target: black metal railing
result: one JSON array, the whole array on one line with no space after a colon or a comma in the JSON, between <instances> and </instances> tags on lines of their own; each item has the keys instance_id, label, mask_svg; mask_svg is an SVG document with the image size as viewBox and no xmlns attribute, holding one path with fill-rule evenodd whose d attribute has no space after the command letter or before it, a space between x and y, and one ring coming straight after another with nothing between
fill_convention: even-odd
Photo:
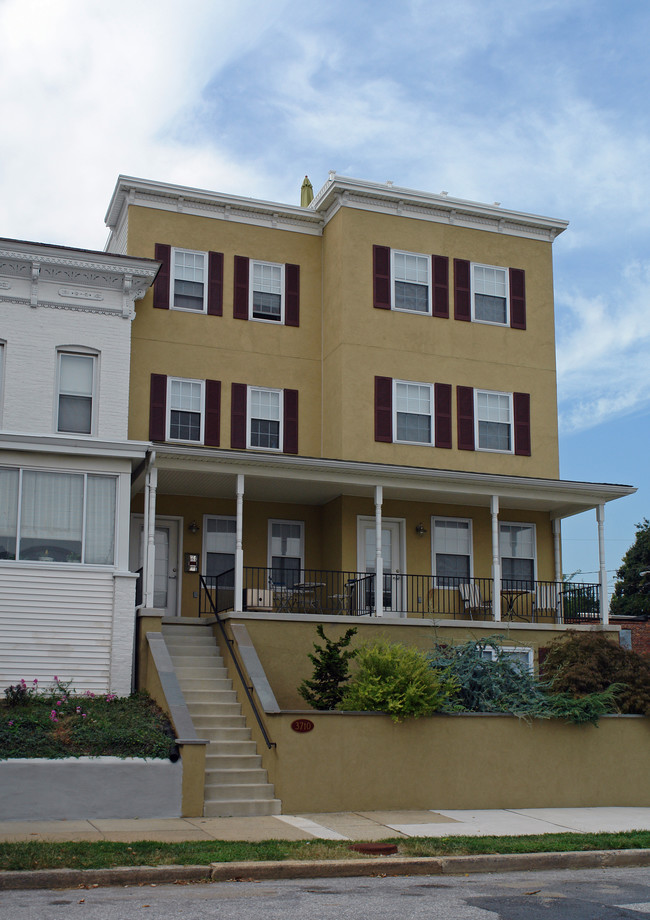
<instances>
[{"instance_id":1,"label":"black metal railing","mask_svg":"<svg viewBox=\"0 0 650 920\"><path fill-rule=\"evenodd\" d=\"M266 567L243 567L242 610L261 612L342 615L375 615L375 573L345 572L316 569L281 571ZM382 605L384 616L435 617L458 619L493 620L493 580L489 578L471 578L456 576L385 574L383 578ZM501 581L500 614L503 621L542 622L566 624L595 623L600 622L600 585L506 578ZM199 616L234 609L234 568L217 576L201 576Z\"/></svg>"},{"instance_id":2,"label":"black metal railing","mask_svg":"<svg viewBox=\"0 0 650 920\"><path fill-rule=\"evenodd\" d=\"M243 687L265 742L268 748L276 747L276 743L271 741L262 720L261 715L253 694L253 687L249 683L239 662L238 657L235 651L235 642L227 634L225 627L217 609L212 602L210 589L206 584L203 576L200 576L200 583L201 589L211 613L216 619L223 638L229 651Z\"/></svg>"}]
</instances>

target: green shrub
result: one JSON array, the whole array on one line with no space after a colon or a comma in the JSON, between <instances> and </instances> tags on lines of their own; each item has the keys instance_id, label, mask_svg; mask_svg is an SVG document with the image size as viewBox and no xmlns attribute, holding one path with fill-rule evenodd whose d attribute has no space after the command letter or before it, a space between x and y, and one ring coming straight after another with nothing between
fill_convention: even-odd
<instances>
[{"instance_id":1,"label":"green shrub","mask_svg":"<svg viewBox=\"0 0 650 920\"><path fill-rule=\"evenodd\" d=\"M313 644L314 652L307 655L315 667L312 680L304 680L298 688L300 695L316 710L331 710L336 709L343 695L343 686L349 679L349 661L356 656L357 650L347 650L351 640L357 632L357 628L350 628L339 640L331 640L325 636L323 625L318 623L317 634L325 643L325 647Z\"/></svg>"},{"instance_id":2,"label":"green shrub","mask_svg":"<svg viewBox=\"0 0 650 920\"><path fill-rule=\"evenodd\" d=\"M602 632L585 632L569 631L567 635L552 642L543 663L543 678L551 683L553 691L575 697L601 692L614 685L614 698L619 711L625 714L639 714L650 715L650 659L624 648L612 641Z\"/></svg>"},{"instance_id":3,"label":"green shrub","mask_svg":"<svg viewBox=\"0 0 650 920\"><path fill-rule=\"evenodd\" d=\"M400 721L407 717L419 717L440 711L456 688L456 682L445 673L435 672L430 668L426 654L412 647L385 641L377 641L359 647L357 659L358 669L344 692L339 709L347 711L378 711L388 713L394 721Z\"/></svg>"}]
</instances>

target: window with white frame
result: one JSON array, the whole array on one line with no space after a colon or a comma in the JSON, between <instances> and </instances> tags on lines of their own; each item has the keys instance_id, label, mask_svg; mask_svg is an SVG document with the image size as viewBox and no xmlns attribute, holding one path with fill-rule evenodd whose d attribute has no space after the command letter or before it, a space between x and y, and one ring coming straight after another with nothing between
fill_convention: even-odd
<instances>
[{"instance_id":1,"label":"window with white frame","mask_svg":"<svg viewBox=\"0 0 650 920\"><path fill-rule=\"evenodd\" d=\"M490 647L482 649L481 657L485 659L494 661L499 658L506 661L522 673L532 673L534 665L533 662L533 649L528 647L510 647L502 646L498 650Z\"/></svg>"},{"instance_id":2,"label":"window with white frame","mask_svg":"<svg viewBox=\"0 0 650 920\"><path fill-rule=\"evenodd\" d=\"M472 317L474 321L504 325L509 325L509 283L508 272L506 268L477 264L472 264L471 271L472 297Z\"/></svg>"},{"instance_id":3,"label":"window with white frame","mask_svg":"<svg viewBox=\"0 0 650 920\"><path fill-rule=\"evenodd\" d=\"M76 434L91 434L93 430L93 404L96 370L96 355L64 351L58 351L58 380L57 431Z\"/></svg>"},{"instance_id":4,"label":"window with white frame","mask_svg":"<svg viewBox=\"0 0 650 920\"><path fill-rule=\"evenodd\" d=\"M265 388L249 387L247 404L248 408L248 447L275 450L281 450L283 431L283 391Z\"/></svg>"},{"instance_id":5,"label":"window with white frame","mask_svg":"<svg viewBox=\"0 0 650 920\"><path fill-rule=\"evenodd\" d=\"M253 319L284 323L284 265L280 264L251 260L250 267L250 287L249 316Z\"/></svg>"},{"instance_id":6,"label":"window with white frame","mask_svg":"<svg viewBox=\"0 0 650 920\"><path fill-rule=\"evenodd\" d=\"M98 474L6 468L0 468L0 492L6 500L0 503L0 559L11 560L104 565L113 565L115 551L116 477Z\"/></svg>"},{"instance_id":7,"label":"window with white frame","mask_svg":"<svg viewBox=\"0 0 650 920\"><path fill-rule=\"evenodd\" d=\"M447 586L456 587L462 583L468 583L472 573L472 522L468 519L462 519L439 517L433 517L432 522L433 562L433 573L436 577L436 585L442 587Z\"/></svg>"},{"instance_id":8,"label":"window with white frame","mask_svg":"<svg viewBox=\"0 0 650 920\"><path fill-rule=\"evenodd\" d=\"M204 538L203 542L204 558L203 570L208 578L215 579L219 576L218 586L234 588L234 575L236 540L236 521L235 517L217 516L204 516Z\"/></svg>"},{"instance_id":9,"label":"window with white frame","mask_svg":"<svg viewBox=\"0 0 650 920\"><path fill-rule=\"evenodd\" d=\"M206 312L206 299L206 253L179 249L174 249L172 261L171 298L171 308L195 312Z\"/></svg>"},{"instance_id":10,"label":"window with white frame","mask_svg":"<svg viewBox=\"0 0 650 920\"><path fill-rule=\"evenodd\" d=\"M304 568L304 523L297 521L269 520L269 566L271 570L271 580L275 586L293 587L297 583L301 581L301 572Z\"/></svg>"},{"instance_id":11,"label":"window with white frame","mask_svg":"<svg viewBox=\"0 0 650 920\"><path fill-rule=\"evenodd\" d=\"M393 309L427 314L431 314L431 294L430 279L431 261L429 256L395 250L392 250L392 285Z\"/></svg>"},{"instance_id":12,"label":"window with white frame","mask_svg":"<svg viewBox=\"0 0 650 920\"><path fill-rule=\"evenodd\" d=\"M168 408L167 429L167 440L202 443L204 438L204 381L169 377L167 382L168 392L167 404Z\"/></svg>"},{"instance_id":13,"label":"window with white frame","mask_svg":"<svg viewBox=\"0 0 650 920\"><path fill-rule=\"evenodd\" d=\"M433 385L395 380L394 385L393 411L394 415L393 424L394 440L403 442L432 445L434 436L433 427Z\"/></svg>"},{"instance_id":14,"label":"window with white frame","mask_svg":"<svg viewBox=\"0 0 650 920\"><path fill-rule=\"evenodd\" d=\"M536 565L536 530L534 524L510 523L502 522L499 528L502 587L506 590L532 590L534 586Z\"/></svg>"},{"instance_id":15,"label":"window with white frame","mask_svg":"<svg viewBox=\"0 0 650 920\"><path fill-rule=\"evenodd\" d=\"M512 394L480 390L475 390L476 445L479 450L513 453L513 417Z\"/></svg>"}]
</instances>

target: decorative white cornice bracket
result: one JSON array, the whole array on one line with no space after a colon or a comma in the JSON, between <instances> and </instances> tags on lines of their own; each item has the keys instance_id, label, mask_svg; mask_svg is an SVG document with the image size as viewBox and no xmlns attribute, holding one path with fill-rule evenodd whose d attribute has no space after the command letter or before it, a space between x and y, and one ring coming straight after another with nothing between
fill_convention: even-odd
<instances>
[{"instance_id":1,"label":"decorative white cornice bracket","mask_svg":"<svg viewBox=\"0 0 650 920\"><path fill-rule=\"evenodd\" d=\"M31 307L36 307L38 304L38 283L40 272L40 263L34 261L31 265L31 286L30 303Z\"/></svg>"}]
</instances>

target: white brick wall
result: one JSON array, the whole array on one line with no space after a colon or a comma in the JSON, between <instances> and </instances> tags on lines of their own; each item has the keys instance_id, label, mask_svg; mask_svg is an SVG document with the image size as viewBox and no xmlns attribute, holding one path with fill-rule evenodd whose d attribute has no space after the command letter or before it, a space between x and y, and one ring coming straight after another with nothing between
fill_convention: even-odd
<instances>
[{"instance_id":1,"label":"white brick wall","mask_svg":"<svg viewBox=\"0 0 650 920\"><path fill-rule=\"evenodd\" d=\"M122 440L127 438L127 424L131 321L118 314L107 315L95 312L85 312L4 302L0 304L0 337L5 343L5 366L0 423L1 430L35 434L55 433L56 427L56 396L57 346L82 346L99 351L95 436L106 440Z\"/></svg>"}]
</instances>

